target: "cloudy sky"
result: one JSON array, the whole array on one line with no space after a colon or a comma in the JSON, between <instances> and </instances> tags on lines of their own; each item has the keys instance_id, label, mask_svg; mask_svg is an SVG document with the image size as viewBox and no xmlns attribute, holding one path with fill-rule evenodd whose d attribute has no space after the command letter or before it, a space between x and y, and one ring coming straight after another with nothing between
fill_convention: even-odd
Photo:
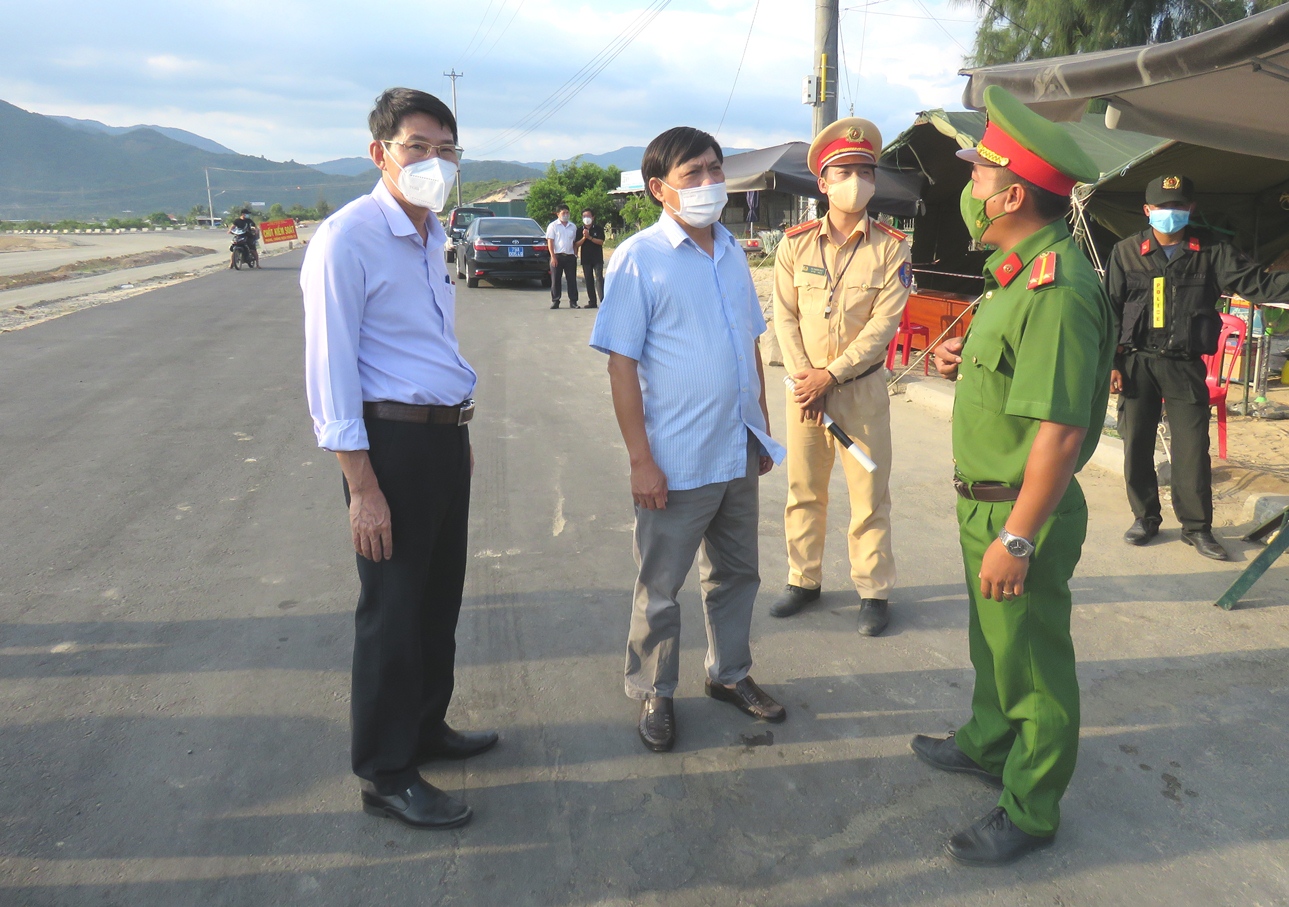
<instances>
[{"instance_id":1,"label":"cloudy sky","mask_svg":"<svg viewBox=\"0 0 1289 907\"><path fill-rule=\"evenodd\" d=\"M366 153L365 116L375 95L388 85L413 85L451 99L447 69L465 73L457 82L462 141L470 158L539 161L642 144L666 127L683 123L715 131L724 145L750 148L809 136L811 110L801 104L801 82L811 66L814 0L674 0L652 15L666 0L471 0L405 0L371 3L334 0L275 0L267 4L204 0L63 0L53 16L46 5L0 0L6 32L6 61L0 72L0 99L35 112L96 119L112 125L151 123L188 129L247 154L309 163ZM975 32L975 7L969 0L842 0L842 109L876 121L888 141L909 124L917 111L934 107L960 108L964 79L957 74ZM546 118L532 116L549 98L579 83L579 71L621 50L572 100Z\"/></svg>"}]
</instances>

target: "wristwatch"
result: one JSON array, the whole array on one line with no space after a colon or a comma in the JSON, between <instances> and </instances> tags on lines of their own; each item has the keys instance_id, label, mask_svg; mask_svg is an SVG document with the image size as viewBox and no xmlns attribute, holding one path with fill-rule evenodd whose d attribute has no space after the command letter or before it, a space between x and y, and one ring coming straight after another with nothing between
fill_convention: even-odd
<instances>
[{"instance_id":1,"label":"wristwatch","mask_svg":"<svg viewBox=\"0 0 1289 907\"><path fill-rule=\"evenodd\" d=\"M1025 558L1031 556L1035 549L1034 543L1010 532L1005 527L1000 530L998 537L1002 542L1008 553L1017 558Z\"/></svg>"}]
</instances>

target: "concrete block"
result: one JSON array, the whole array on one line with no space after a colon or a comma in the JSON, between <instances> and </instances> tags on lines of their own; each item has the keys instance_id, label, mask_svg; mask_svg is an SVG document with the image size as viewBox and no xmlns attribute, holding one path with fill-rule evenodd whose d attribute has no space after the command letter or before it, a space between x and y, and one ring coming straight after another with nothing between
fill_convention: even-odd
<instances>
[{"instance_id":1,"label":"concrete block","mask_svg":"<svg viewBox=\"0 0 1289 907\"><path fill-rule=\"evenodd\" d=\"M1248 496L1242 510L1242 521L1260 524L1282 512L1289 504L1289 495L1282 495L1259 492Z\"/></svg>"}]
</instances>

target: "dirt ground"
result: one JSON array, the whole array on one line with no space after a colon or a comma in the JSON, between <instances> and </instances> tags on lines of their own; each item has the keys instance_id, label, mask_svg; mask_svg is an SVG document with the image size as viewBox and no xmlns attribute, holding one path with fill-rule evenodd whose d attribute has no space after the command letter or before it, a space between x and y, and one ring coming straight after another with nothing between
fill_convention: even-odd
<instances>
[{"instance_id":1,"label":"dirt ground","mask_svg":"<svg viewBox=\"0 0 1289 907\"><path fill-rule=\"evenodd\" d=\"M29 271L11 275L0 275L0 291L71 279L119 270L141 267L210 254L210 250L201 246L179 245L157 250L78 261L50 269Z\"/></svg>"},{"instance_id":2,"label":"dirt ground","mask_svg":"<svg viewBox=\"0 0 1289 907\"><path fill-rule=\"evenodd\" d=\"M16 235L0 235L0 252L26 252L72 248L74 244L58 236L50 235L32 235L18 234Z\"/></svg>"}]
</instances>

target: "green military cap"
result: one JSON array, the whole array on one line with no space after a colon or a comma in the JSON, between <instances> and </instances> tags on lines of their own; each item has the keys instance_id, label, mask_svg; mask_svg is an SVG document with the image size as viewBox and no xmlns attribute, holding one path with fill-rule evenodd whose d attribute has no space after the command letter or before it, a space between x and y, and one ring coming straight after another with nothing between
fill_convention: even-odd
<instances>
[{"instance_id":1,"label":"green military cap","mask_svg":"<svg viewBox=\"0 0 1289 907\"><path fill-rule=\"evenodd\" d=\"M956 156L973 162L1003 167L1034 184L1060 195L1069 195L1076 182L1093 182L1100 176L1097 166L1061 127L1029 109L1008 91L997 85L989 85L983 93L989 122L977 148L960 150Z\"/></svg>"}]
</instances>

